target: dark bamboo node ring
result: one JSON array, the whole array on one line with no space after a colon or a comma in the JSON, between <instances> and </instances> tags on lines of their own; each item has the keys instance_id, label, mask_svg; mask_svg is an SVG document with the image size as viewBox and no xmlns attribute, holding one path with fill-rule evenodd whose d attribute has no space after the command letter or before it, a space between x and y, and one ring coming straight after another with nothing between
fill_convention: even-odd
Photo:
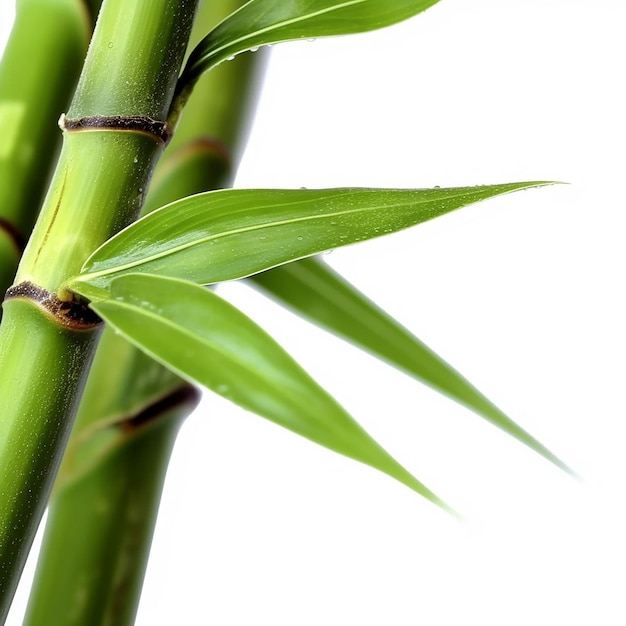
<instances>
[{"instance_id":1,"label":"dark bamboo node ring","mask_svg":"<svg viewBox=\"0 0 626 626\"><path fill-rule=\"evenodd\" d=\"M227 146L218 138L211 136L201 136L191 142L186 146L181 147L181 151L187 149L191 151L197 150L210 155L214 155L223 161L228 166L232 166L232 156Z\"/></svg>"},{"instance_id":2,"label":"dark bamboo node ring","mask_svg":"<svg viewBox=\"0 0 626 626\"><path fill-rule=\"evenodd\" d=\"M59 119L59 127L64 131L69 132L92 131L104 130L115 131L136 132L146 134L151 136L161 143L167 144L172 135L166 122L155 120L151 118L143 116L90 116L73 119L67 118L63 113Z\"/></svg>"},{"instance_id":3,"label":"dark bamboo node ring","mask_svg":"<svg viewBox=\"0 0 626 626\"><path fill-rule=\"evenodd\" d=\"M132 432L151 423L160 418L166 415L171 411L179 407L186 405L191 409L195 408L200 400L201 396L200 392L196 387L186 382L184 385L172 391L167 395L156 400L135 414L123 420L119 424L120 428L127 432Z\"/></svg>"},{"instance_id":4,"label":"dark bamboo node ring","mask_svg":"<svg viewBox=\"0 0 626 626\"><path fill-rule=\"evenodd\" d=\"M53 293L28 281L10 287L5 294L5 301L18 298L30 300L42 309L60 325L69 329L80 331L94 329L103 323L102 319L84 303L76 301L62 301Z\"/></svg>"},{"instance_id":5,"label":"dark bamboo node ring","mask_svg":"<svg viewBox=\"0 0 626 626\"><path fill-rule=\"evenodd\" d=\"M0 231L2 231L6 234L13 244L17 252L20 257L23 252L26 244L26 240L22 235L15 227L12 223L5 219L0 216Z\"/></svg>"}]
</instances>

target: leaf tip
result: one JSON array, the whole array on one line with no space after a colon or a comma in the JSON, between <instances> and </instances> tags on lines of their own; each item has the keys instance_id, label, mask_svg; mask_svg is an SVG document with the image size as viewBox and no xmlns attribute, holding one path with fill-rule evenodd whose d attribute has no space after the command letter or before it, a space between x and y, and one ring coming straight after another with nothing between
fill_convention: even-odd
<instances>
[{"instance_id":1,"label":"leaf tip","mask_svg":"<svg viewBox=\"0 0 626 626\"><path fill-rule=\"evenodd\" d=\"M412 476L409 473L407 477L393 476L395 477L419 495L423 497L446 513L450 515L458 521L463 521L464 517L446 502L438 496L421 482Z\"/></svg>"},{"instance_id":2,"label":"leaf tip","mask_svg":"<svg viewBox=\"0 0 626 626\"><path fill-rule=\"evenodd\" d=\"M546 186L565 185L570 185L571 183L567 181L551 180L553 181L544 181L540 182L537 186Z\"/></svg>"},{"instance_id":3,"label":"leaf tip","mask_svg":"<svg viewBox=\"0 0 626 626\"><path fill-rule=\"evenodd\" d=\"M445 501L439 500L435 504L456 521L462 523L466 522L466 518L460 513L446 503Z\"/></svg>"},{"instance_id":4,"label":"leaf tip","mask_svg":"<svg viewBox=\"0 0 626 626\"><path fill-rule=\"evenodd\" d=\"M584 481L583 477L570 467L559 459L554 456L554 459L550 459L558 468L565 472L568 476L572 478L578 482L583 483Z\"/></svg>"}]
</instances>

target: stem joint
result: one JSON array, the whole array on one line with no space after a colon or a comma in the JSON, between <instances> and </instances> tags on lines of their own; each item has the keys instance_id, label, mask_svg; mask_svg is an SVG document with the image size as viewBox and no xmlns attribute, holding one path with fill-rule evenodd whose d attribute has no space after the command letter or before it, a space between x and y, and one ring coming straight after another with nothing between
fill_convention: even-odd
<instances>
[{"instance_id":1,"label":"stem joint","mask_svg":"<svg viewBox=\"0 0 626 626\"><path fill-rule=\"evenodd\" d=\"M96 115L72 119L67 118L63 113L58 120L59 127L65 132L108 131L134 132L149 135L159 143L166 145L172 136L168 122L158 121L146 116L125 116L121 115L109 116Z\"/></svg>"},{"instance_id":2,"label":"stem joint","mask_svg":"<svg viewBox=\"0 0 626 626\"><path fill-rule=\"evenodd\" d=\"M53 318L59 325L76 331L89 330L99 327L102 323L101 318L84 303L77 301L63 301L56 294L49 291L28 281L10 287L5 294L5 301L10 299L19 298L29 300L44 311L47 315Z\"/></svg>"}]
</instances>

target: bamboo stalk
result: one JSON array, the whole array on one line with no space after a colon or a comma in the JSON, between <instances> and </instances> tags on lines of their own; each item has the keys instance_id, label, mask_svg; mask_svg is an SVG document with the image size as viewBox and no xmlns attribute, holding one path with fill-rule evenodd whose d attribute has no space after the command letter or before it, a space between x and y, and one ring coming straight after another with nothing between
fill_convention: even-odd
<instances>
[{"instance_id":1,"label":"bamboo stalk","mask_svg":"<svg viewBox=\"0 0 626 626\"><path fill-rule=\"evenodd\" d=\"M77 81L91 31L85 6L81 0L22 0L17 3L15 21L0 66L0 124L4 132L0 148L0 293L4 293L13 280L19 259L35 220L60 143L60 136L56 123L60 114L69 104L72 91Z\"/></svg>"},{"instance_id":2,"label":"bamboo stalk","mask_svg":"<svg viewBox=\"0 0 626 626\"><path fill-rule=\"evenodd\" d=\"M30 602L24 625L92 625L109 624L117 626L132 625L134 621L168 459L180 423L195 404L198 392L187 386L130 419L112 425L107 429L118 442L111 452L99 458L97 466L62 488L51 502L42 553L37 570L36 601Z\"/></svg>"},{"instance_id":3,"label":"bamboo stalk","mask_svg":"<svg viewBox=\"0 0 626 626\"><path fill-rule=\"evenodd\" d=\"M0 360L2 375L0 383L0 479L2 504L0 513L0 609L5 612L17 584L17 580L44 508L60 458L59 448L67 438L71 424L65 415L74 413L83 381L82 369L88 360L86 356L81 363L73 358L75 354L87 355L95 345L96 333L88 330L80 331L60 327L29 300L20 297L5 301L0 346ZM0 611L0 624L6 615Z\"/></svg>"},{"instance_id":4,"label":"bamboo stalk","mask_svg":"<svg viewBox=\"0 0 626 626\"><path fill-rule=\"evenodd\" d=\"M71 301L69 294L57 292L62 282L79 269L84 259L97 245L136 216L153 169L164 143L164 124L189 34L196 3L190 0L137 0L131 10L122 0L105 0L74 99L65 124L64 148L40 216L17 273L16 284L10 291L0 332L0 438L3 448L0 458L0 477L5 505L0 510L0 621L5 618L17 581L46 502L64 448L95 347L98 331L79 303Z\"/></svg>"},{"instance_id":5,"label":"bamboo stalk","mask_svg":"<svg viewBox=\"0 0 626 626\"><path fill-rule=\"evenodd\" d=\"M195 406L198 396L195 389L139 351L110 330L106 330L97 352L70 442L55 484L42 547L24 626L55 624L55 626L113 624L117 626L132 625L139 598L166 467L179 425Z\"/></svg>"},{"instance_id":6,"label":"bamboo stalk","mask_svg":"<svg viewBox=\"0 0 626 626\"><path fill-rule=\"evenodd\" d=\"M192 409L189 385L110 331L105 331L92 369L69 446L58 477L24 626L86 624L133 624L163 479L161 471L150 471L151 466L165 469L178 425ZM187 194L227 185L240 149L255 80L259 67L259 55L245 55L209 74L198 85L197 99L193 99L158 170L144 212ZM196 39L200 38L218 21L240 5L242 0L228 0L201 5L197 22ZM155 410L159 413L157 429L154 419L144 420L137 416L153 415ZM147 459L139 468L133 458ZM108 504L94 513L97 502ZM132 437L128 437L128 423L133 423ZM127 489L119 488L133 474ZM138 501L150 502L150 506L136 506ZM168 406L168 401L188 399ZM134 515L124 515L130 505Z\"/></svg>"}]
</instances>

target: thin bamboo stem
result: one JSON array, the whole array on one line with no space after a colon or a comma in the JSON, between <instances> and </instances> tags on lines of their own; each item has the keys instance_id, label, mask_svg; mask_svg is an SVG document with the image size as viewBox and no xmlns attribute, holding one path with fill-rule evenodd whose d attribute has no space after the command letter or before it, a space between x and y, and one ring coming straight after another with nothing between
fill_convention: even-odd
<instances>
[{"instance_id":1,"label":"thin bamboo stem","mask_svg":"<svg viewBox=\"0 0 626 626\"><path fill-rule=\"evenodd\" d=\"M153 412L147 411L108 428L112 437L125 439L99 460L98 465L61 489L51 503L41 557L38 566L35 591L37 601L29 604L24 625L89 626L108 625L133 626L168 459L180 423L195 404L196 392L187 386L153 407Z\"/></svg>"},{"instance_id":2,"label":"thin bamboo stem","mask_svg":"<svg viewBox=\"0 0 626 626\"><path fill-rule=\"evenodd\" d=\"M123 428L129 416L146 414L161 402L160 397L172 398L185 393L186 384L108 330L100 344L68 450L59 474L58 493L53 497L40 558L24 626L36 626L45 617L60 626L75 624L131 624L145 570L148 546L156 516L156 507L135 508L136 516L132 520L119 513L127 507L127 492L114 487L127 478L129 469L124 462L111 463L112 457L128 457L151 456L153 465L165 464L170 448L155 446L141 435L143 428L153 428L152 421L137 426L137 436L129 440ZM144 212L190 193L227 185L232 175L233 154L239 155L260 59L258 55L244 57L205 78L197 93L199 99L183 119L173 143L159 167ZM133 475L131 489L138 500L149 492L157 502L163 477L158 472ZM203 5L198 18L197 31L206 31L220 18L215 13L228 13L240 4L240 0ZM177 420L164 414L158 419L171 425L161 429L163 439L177 427ZM108 505L94 522L91 501L106 501ZM125 572L125 585L121 588L110 583L121 569ZM82 589L82 601L78 609L73 600L76 588ZM144 547L128 552L128 543ZM136 530L140 525L143 533L140 538ZM207 94L219 94L214 101ZM89 525L89 534L80 530ZM184 417L181 406L177 417ZM137 593L126 593L129 587Z\"/></svg>"},{"instance_id":3,"label":"thin bamboo stem","mask_svg":"<svg viewBox=\"0 0 626 626\"><path fill-rule=\"evenodd\" d=\"M24 562L46 502L63 451L95 347L97 329L83 317L79 303L72 302L69 294L56 294L61 283L79 269L84 259L96 246L135 217L163 143L152 122L166 119L196 6L192 0L137 0L131 9L121 0L105 0L76 94L68 115L62 155L40 216L17 273L16 285L5 305L5 317L0 328L0 434L4 446L0 461L0 477L4 497L0 517L0 621L5 617Z\"/></svg>"},{"instance_id":4,"label":"thin bamboo stem","mask_svg":"<svg viewBox=\"0 0 626 626\"><path fill-rule=\"evenodd\" d=\"M83 368L88 363L86 358L79 361L73 355L88 354L95 345L97 334L94 330L77 331L60 327L44 312L29 301L20 297L5 301L0 348L1 377L0 384L0 502L0 624L4 619L32 539L44 509L60 459L59 449L69 434L71 423L65 416L76 411L77 399L84 383Z\"/></svg>"},{"instance_id":5,"label":"thin bamboo stem","mask_svg":"<svg viewBox=\"0 0 626 626\"><path fill-rule=\"evenodd\" d=\"M145 558L156 515L156 507L133 508L135 514L132 520L121 513L128 506L127 493L113 486L125 480L130 470L123 460L114 464L111 460L150 455L154 464L165 463L173 438L165 427L144 438L143 428L152 429L152 421L137 426L137 434L129 440L123 427L131 415L144 415L165 398L175 398L189 388L185 383L108 330L99 347L68 450L60 471L52 503L26 619L25 626L39 626L53 621L57 625L114 623L121 626L132 622L145 569ZM198 101L190 100L190 111L185 115L173 141L158 169L144 212L190 193L227 185L239 154L259 67L260 56L243 56L206 77L199 86ZM202 5L196 29L201 37L218 19L240 5L240 0ZM157 502L162 479L159 473L133 471L132 488L140 499L150 493ZM94 523L91 502L99 500L110 503ZM186 404L175 417L162 415L160 421L172 420L174 430L186 407L189 413L192 405ZM125 573L126 585L111 585L111 580L121 567ZM136 551L129 560L128 543L144 546ZM80 608L74 600L78 588L81 596ZM163 441L159 448L154 442L159 436ZM215 99L207 98L207 94L220 94ZM138 525L142 528L142 540L137 533Z\"/></svg>"}]
</instances>

